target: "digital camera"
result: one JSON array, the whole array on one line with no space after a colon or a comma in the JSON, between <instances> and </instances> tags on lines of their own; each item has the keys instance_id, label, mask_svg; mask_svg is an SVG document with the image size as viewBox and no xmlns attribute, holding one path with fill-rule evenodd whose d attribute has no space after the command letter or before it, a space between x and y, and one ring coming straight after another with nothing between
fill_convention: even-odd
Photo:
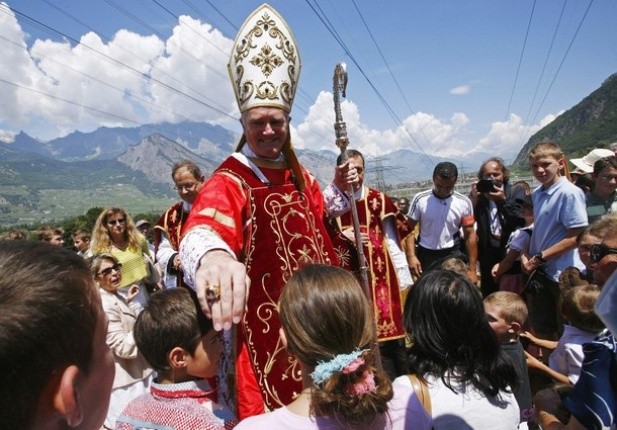
<instances>
[{"instance_id":1,"label":"digital camera","mask_svg":"<svg viewBox=\"0 0 617 430\"><path fill-rule=\"evenodd\" d=\"M481 193L486 193L491 192L496 190L496 188L492 179L482 179L477 182L476 187L477 191Z\"/></svg>"}]
</instances>

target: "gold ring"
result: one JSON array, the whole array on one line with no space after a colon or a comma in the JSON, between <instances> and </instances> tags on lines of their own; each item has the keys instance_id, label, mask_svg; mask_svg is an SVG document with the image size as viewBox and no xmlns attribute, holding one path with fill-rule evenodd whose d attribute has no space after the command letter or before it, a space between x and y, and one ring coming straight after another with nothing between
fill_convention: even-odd
<instances>
[{"instance_id":1,"label":"gold ring","mask_svg":"<svg viewBox=\"0 0 617 430\"><path fill-rule=\"evenodd\" d=\"M220 300L221 292L221 288L219 284L215 285L207 285L205 290L206 296L206 300L209 302L215 302Z\"/></svg>"}]
</instances>

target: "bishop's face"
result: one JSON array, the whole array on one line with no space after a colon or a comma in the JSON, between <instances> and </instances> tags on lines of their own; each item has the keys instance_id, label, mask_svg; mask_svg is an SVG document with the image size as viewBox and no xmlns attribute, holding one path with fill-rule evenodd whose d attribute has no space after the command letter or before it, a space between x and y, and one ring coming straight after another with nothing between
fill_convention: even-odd
<instances>
[{"instance_id":1,"label":"bishop's face","mask_svg":"<svg viewBox=\"0 0 617 430\"><path fill-rule=\"evenodd\" d=\"M281 150L289 135L289 118L287 113L281 109L269 107L257 107L247 110L243 115L241 120L249 147L258 157L272 159L276 159L280 154Z\"/></svg>"}]
</instances>

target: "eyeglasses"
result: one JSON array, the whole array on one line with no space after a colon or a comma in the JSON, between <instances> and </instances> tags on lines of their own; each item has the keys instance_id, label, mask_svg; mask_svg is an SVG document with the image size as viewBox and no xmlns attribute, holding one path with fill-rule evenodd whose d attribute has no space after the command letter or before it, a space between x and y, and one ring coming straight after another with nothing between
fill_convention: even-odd
<instances>
[{"instance_id":1,"label":"eyeglasses","mask_svg":"<svg viewBox=\"0 0 617 430\"><path fill-rule=\"evenodd\" d=\"M99 272L99 275L103 276L107 276L111 274L114 270L117 272L121 271L122 265L121 263L117 263L112 266L104 269Z\"/></svg>"},{"instance_id":2,"label":"eyeglasses","mask_svg":"<svg viewBox=\"0 0 617 430\"><path fill-rule=\"evenodd\" d=\"M108 219L107 224L112 225L120 224L124 224L125 222L125 218L118 218L120 219L109 220Z\"/></svg>"},{"instance_id":3,"label":"eyeglasses","mask_svg":"<svg viewBox=\"0 0 617 430\"><path fill-rule=\"evenodd\" d=\"M187 191L191 191L195 188L197 184L196 182L191 182L193 183L180 184L176 184L173 188L179 191L183 189Z\"/></svg>"},{"instance_id":4,"label":"eyeglasses","mask_svg":"<svg viewBox=\"0 0 617 430\"><path fill-rule=\"evenodd\" d=\"M594 244L589 247L590 258L591 262L596 263L606 256L610 254L617 254L617 248L608 247L602 244Z\"/></svg>"}]
</instances>

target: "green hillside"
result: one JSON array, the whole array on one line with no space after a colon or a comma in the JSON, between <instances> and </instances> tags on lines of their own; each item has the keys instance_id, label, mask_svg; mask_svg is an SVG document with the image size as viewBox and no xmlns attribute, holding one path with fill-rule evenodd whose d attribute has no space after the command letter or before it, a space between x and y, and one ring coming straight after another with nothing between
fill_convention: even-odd
<instances>
[{"instance_id":1,"label":"green hillside","mask_svg":"<svg viewBox=\"0 0 617 430\"><path fill-rule=\"evenodd\" d=\"M143 173L132 171L118 161L92 161L69 163L36 157L27 160L0 162L0 226L4 227L25 223L52 222L83 214L89 208L113 205L125 207L130 213L138 213L161 212L178 198L170 185L156 184L147 179Z\"/></svg>"},{"instance_id":2,"label":"green hillside","mask_svg":"<svg viewBox=\"0 0 617 430\"><path fill-rule=\"evenodd\" d=\"M594 148L605 147L610 143L617 141L617 74L613 74L597 89L579 103L558 117L552 122L532 136L522 149L515 159L513 167L528 170L528 154L531 147L538 142L547 139L558 142L568 157L573 158L584 155Z\"/></svg>"}]
</instances>

